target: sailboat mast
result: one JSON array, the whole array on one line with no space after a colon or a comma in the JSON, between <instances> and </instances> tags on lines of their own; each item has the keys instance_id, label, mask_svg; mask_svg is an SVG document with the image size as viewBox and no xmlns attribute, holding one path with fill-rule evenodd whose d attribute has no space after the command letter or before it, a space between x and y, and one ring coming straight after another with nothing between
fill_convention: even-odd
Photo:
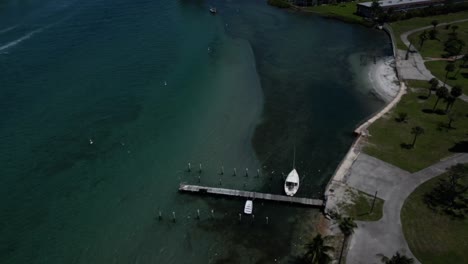
<instances>
[{"instance_id":1,"label":"sailboat mast","mask_svg":"<svg viewBox=\"0 0 468 264\"><path fill-rule=\"evenodd\" d=\"M294 144L294 151L293 158L294 156L293 161L293 169L295 169L295 153L296 149Z\"/></svg>"}]
</instances>

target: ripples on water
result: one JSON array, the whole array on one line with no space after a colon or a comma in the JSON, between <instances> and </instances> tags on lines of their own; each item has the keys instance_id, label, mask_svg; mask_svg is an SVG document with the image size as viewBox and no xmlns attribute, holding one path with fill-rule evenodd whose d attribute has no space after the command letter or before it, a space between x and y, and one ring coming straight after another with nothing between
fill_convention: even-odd
<instances>
[{"instance_id":1,"label":"ripples on water","mask_svg":"<svg viewBox=\"0 0 468 264\"><path fill-rule=\"evenodd\" d=\"M293 145L297 147L297 168L304 177L299 196L316 196L351 143L350 130L362 119L383 104L368 93L370 88L356 85L356 69L351 72L348 57L359 52L388 53L387 38L380 32L321 18L286 12L269 7L262 1L225 1L216 3L220 14L213 16L208 11L209 3L203 1L87 0L65 2L56 0L22 2L7 0L0 3L0 109L3 114L0 123L0 172L3 176L0 180L0 263L130 263L272 263L275 259L285 261L300 248L313 228L317 210L255 201L255 222L245 216L239 224L238 215L245 201L177 194L176 189L180 181L197 183L199 174L184 172L187 162L204 163L201 184L218 185L220 178L224 187L281 192L283 181L280 173L290 171ZM241 172L247 167L253 172L263 167L261 177L231 176L234 166ZM200 209L203 219L195 221L196 209ZM173 210L177 216L176 224L170 220ZM221 165L225 167L226 175L218 174ZM160 222L157 218L159 210L164 214ZM211 219L211 210L215 210L215 220Z\"/></svg>"}]
</instances>

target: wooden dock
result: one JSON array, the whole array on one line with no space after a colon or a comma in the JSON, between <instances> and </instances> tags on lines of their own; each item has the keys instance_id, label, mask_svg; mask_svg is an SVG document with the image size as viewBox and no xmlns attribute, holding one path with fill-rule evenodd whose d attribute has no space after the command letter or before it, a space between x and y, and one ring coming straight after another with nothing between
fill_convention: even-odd
<instances>
[{"instance_id":1,"label":"wooden dock","mask_svg":"<svg viewBox=\"0 0 468 264\"><path fill-rule=\"evenodd\" d=\"M272 201L285 202L303 205L315 207L324 207L324 201L319 199L302 198L298 197L293 197L282 195L269 194L265 193L253 192L239 190L220 188L200 186L196 185L180 184L179 189L180 192L187 192L205 194L222 195L234 197L240 197L252 199L259 199Z\"/></svg>"}]
</instances>

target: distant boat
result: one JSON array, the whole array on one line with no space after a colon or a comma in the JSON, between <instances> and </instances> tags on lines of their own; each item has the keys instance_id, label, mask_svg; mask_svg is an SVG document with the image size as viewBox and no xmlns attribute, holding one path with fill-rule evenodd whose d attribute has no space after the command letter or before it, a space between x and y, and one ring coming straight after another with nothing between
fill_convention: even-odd
<instances>
[{"instance_id":1,"label":"distant boat","mask_svg":"<svg viewBox=\"0 0 468 264\"><path fill-rule=\"evenodd\" d=\"M246 214L250 214L248 215L252 214L253 208L253 201L251 200L247 200L244 207L244 213Z\"/></svg>"},{"instance_id":2,"label":"distant boat","mask_svg":"<svg viewBox=\"0 0 468 264\"><path fill-rule=\"evenodd\" d=\"M294 147L294 152L293 169L288 175L285 181L284 188L286 195L290 196L294 196L298 190L299 188L299 176L295 168L295 149Z\"/></svg>"},{"instance_id":3,"label":"distant boat","mask_svg":"<svg viewBox=\"0 0 468 264\"><path fill-rule=\"evenodd\" d=\"M209 10L212 14L216 14L217 13L217 9L215 7L211 7Z\"/></svg>"}]
</instances>

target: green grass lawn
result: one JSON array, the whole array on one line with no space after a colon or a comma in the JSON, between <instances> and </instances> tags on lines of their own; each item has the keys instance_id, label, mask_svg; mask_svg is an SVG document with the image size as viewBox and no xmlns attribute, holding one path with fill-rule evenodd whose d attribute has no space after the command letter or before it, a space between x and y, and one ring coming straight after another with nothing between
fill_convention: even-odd
<instances>
[{"instance_id":1,"label":"green grass lawn","mask_svg":"<svg viewBox=\"0 0 468 264\"><path fill-rule=\"evenodd\" d=\"M462 141L468 139L467 133L468 129L468 103L458 99L455 103L452 111L455 112L463 113L463 117L453 122L454 129L439 128L440 123L445 125L449 122L447 115L423 112L424 109L432 109L437 97L433 95L427 100L419 98L427 95L427 90L417 91L413 92L408 88L408 92L393 110L370 126L369 131L371 136L368 139L368 143L364 148L364 152L370 155L395 165L405 170L414 172L424 168L434 163L447 156L454 154L450 149ZM411 132L411 127L419 126L425 129L425 133L419 136L414 148L406 148L401 144L410 144L414 138ZM404 112L408 114L408 121L400 123L395 120L400 112ZM423 83L420 81L411 81L410 84L422 88ZM443 110L445 109L445 103L441 100L437 108Z\"/></svg>"},{"instance_id":2,"label":"green grass lawn","mask_svg":"<svg viewBox=\"0 0 468 264\"><path fill-rule=\"evenodd\" d=\"M304 8L304 10L323 15L341 19L347 22L351 22L365 24L371 23L367 21L362 18L361 16L355 15L357 2L352 2L348 3L342 3L334 5L328 5L312 6Z\"/></svg>"},{"instance_id":3,"label":"green grass lawn","mask_svg":"<svg viewBox=\"0 0 468 264\"><path fill-rule=\"evenodd\" d=\"M451 86L458 85L462 87L464 94L468 94L468 68L462 68L459 73L455 77L455 74L458 70L458 65L462 62L457 60L456 64L456 68L455 72L449 74L447 80L447 84ZM430 61L425 63L425 66L430 70L432 74L442 81L444 81L446 73L445 68L448 62L444 61Z\"/></svg>"},{"instance_id":4,"label":"green grass lawn","mask_svg":"<svg viewBox=\"0 0 468 264\"><path fill-rule=\"evenodd\" d=\"M463 11L465 12L460 12L442 15L427 17L416 17L411 19L398 21L391 23L391 25L397 40L397 47L400 49L406 49L406 47L401 40L400 36L401 34L410 30L422 27L431 25L431 21L436 20L440 23L453 21L455 20L464 19L468 18L468 11Z\"/></svg>"},{"instance_id":5,"label":"green grass lawn","mask_svg":"<svg viewBox=\"0 0 468 264\"><path fill-rule=\"evenodd\" d=\"M423 201L423 195L434 187L438 183L439 176L419 186L406 200L401 212L401 220L405 237L412 252L422 263L442 264L451 263L468 263L468 217L463 220L453 219L445 215L435 213L426 206Z\"/></svg>"},{"instance_id":6,"label":"green grass lawn","mask_svg":"<svg viewBox=\"0 0 468 264\"><path fill-rule=\"evenodd\" d=\"M356 220L363 221L377 221L382 217L383 213L383 206L384 202L381 198L376 198L372 212L370 212L374 196L360 191L356 193L351 194L352 199L354 204L351 205L347 204L343 206L347 216L352 217Z\"/></svg>"},{"instance_id":7,"label":"green grass lawn","mask_svg":"<svg viewBox=\"0 0 468 264\"><path fill-rule=\"evenodd\" d=\"M444 42L449 38L449 34L453 31L450 29L446 29L445 25L437 28L438 33L437 38L439 39L431 40L429 39L425 41L422 47L420 46L419 35L422 32L417 32L410 35L409 39L416 47L423 57L441 58L444 53L445 55L444 48ZM468 22L459 23L453 24L459 27L455 32L457 33L457 37L463 41L468 44Z\"/></svg>"}]
</instances>

